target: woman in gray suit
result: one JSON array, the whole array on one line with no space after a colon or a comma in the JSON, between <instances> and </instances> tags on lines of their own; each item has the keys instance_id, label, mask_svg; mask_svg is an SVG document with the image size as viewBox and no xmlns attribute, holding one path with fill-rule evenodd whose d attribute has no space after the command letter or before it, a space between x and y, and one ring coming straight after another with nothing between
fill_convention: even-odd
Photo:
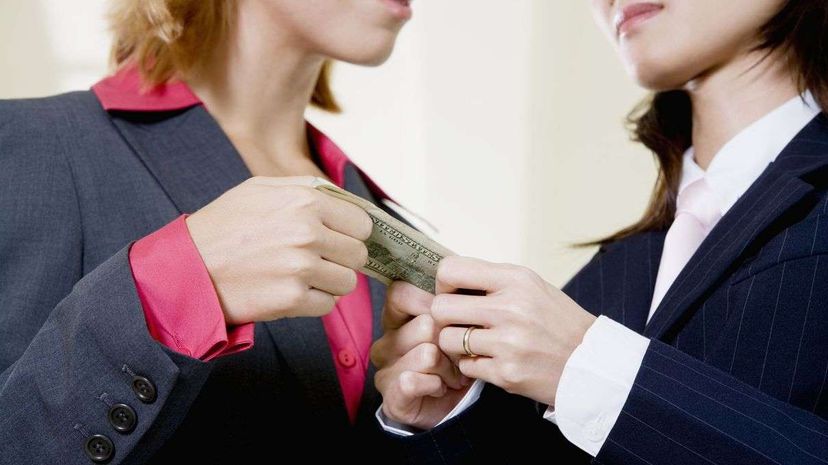
<instances>
[{"instance_id":1,"label":"woman in gray suit","mask_svg":"<svg viewBox=\"0 0 828 465\"><path fill-rule=\"evenodd\" d=\"M116 73L87 91L34 100L4 101L0 110L0 463L244 463L277 462L281 455L298 452L309 461L334 453L344 458L361 456L377 428L370 419L378 403L367 358L384 298L384 286L353 271L364 265L371 220L358 208L318 193L309 186L310 176L324 177L357 194L376 201L385 196L330 140L303 120L308 103L333 111L338 109L328 86L328 64L332 59L373 66L383 62L392 50L397 34L412 13L408 0L235 0L118 0L112 12ZM377 438L371 449L383 448Z\"/></svg>"}]
</instances>

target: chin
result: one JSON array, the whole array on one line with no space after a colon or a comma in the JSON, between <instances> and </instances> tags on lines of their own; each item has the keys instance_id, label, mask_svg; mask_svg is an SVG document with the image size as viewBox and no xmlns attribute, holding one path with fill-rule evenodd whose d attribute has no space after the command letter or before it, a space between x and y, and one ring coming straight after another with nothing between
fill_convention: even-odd
<instances>
[{"instance_id":1,"label":"chin","mask_svg":"<svg viewBox=\"0 0 828 465\"><path fill-rule=\"evenodd\" d=\"M688 70L686 66L682 66L674 60L666 59L657 56L643 57L638 56L633 59L629 59L625 60L625 66L630 77L641 87L651 91L663 91L681 88L692 78L693 73Z\"/></svg>"},{"instance_id":2,"label":"chin","mask_svg":"<svg viewBox=\"0 0 828 465\"><path fill-rule=\"evenodd\" d=\"M392 53L394 47L393 46L381 49L361 51L360 53L355 53L348 57L341 58L341 61L345 61L353 64L365 66L379 66L386 62Z\"/></svg>"},{"instance_id":3,"label":"chin","mask_svg":"<svg viewBox=\"0 0 828 465\"><path fill-rule=\"evenodd\" d=\"M677 77L675 73L672 73L667 70L657 70L637 68L630 70L629 73L633 80L641 87L648 90L656 92L678 89L683 87L687 81Z\"/></svg>"},{"instance_id":4,"label":"chin","mask_svg":"<svg viewBox=\"0 0 828 465\"><path fill-rule=\"evenodd\" d=\"M386 62L394 50L398 31L385 30L377 32L373 32L361 35L358 40L343 40L335 47L323 47L323 54L338 61L341 61L357 65L368 66L377 66Z\"/></svg>"}]
</instances>

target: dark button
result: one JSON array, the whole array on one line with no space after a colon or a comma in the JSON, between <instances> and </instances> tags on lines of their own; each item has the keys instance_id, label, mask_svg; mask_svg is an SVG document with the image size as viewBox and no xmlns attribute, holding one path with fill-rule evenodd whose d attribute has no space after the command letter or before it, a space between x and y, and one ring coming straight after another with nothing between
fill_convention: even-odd
<instances>
[{"instance_id":1,"label":"dark button","mask_svg":"<svg viewBox=\"0 0 828 465\"><path fill-rule=\"evenodd\" d=\"M145 377L141 376L134 376L132 380L132 386L133 390L140 401L148 404L154 402L157 396L157 392L153 383Z\"/></svg>"},{"instance_id":2,"label":"dark button","mask_svg":"<svg viewBox=\"0 0 828 465\"><path fill-rule=\"evenodd\" d=\"M108 463L114 455L115 449L113 442L106 436L98 434L88 438L85 444L85 451L88 457L95 463Z\"/></svg>"},{"instance_id":3,"label":"dark button","mask_svg":"<svg viewBox=\"0 0 828 465\"><path fill-rule=\"evenodd\" d=\"M134 410L129 406L125 404L115 404L110 409L108 415L109 420L114 429L120 433L126 434L133 431L137 423L137 416Z\"/></svg>"},{"instance_id":4,"label":"dark button","mask_svg":"<svg viewBox=\"0 0 828 465\"><path fill-rule=\"evenodd\" d=\"M356 363L356 358L352 351L348 349L343 349L338 352L337 358L340 364L348 368L353 367Z\"/></svg>"}]
</instances>

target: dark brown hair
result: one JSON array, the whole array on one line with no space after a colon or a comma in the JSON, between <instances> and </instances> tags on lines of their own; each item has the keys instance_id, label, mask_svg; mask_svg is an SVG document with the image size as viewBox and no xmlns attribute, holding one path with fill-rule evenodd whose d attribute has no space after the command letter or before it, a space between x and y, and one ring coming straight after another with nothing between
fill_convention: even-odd
<instances>
[{"instance_id":1,"label":"dark brown hair","mask_svg":"<svg viewBox=\"0 0 828 465\"><path fill-rule=\"evenodd\" d=\"M666 229L672 223L681 171L683 153L692 145L692 109L689 95L683 89L657 93L634 109L628 117L628 124L633 140L640 142L652 151L658 161L658 177L648 206L642 218L634 224L608 237L585 245L601 245L610 243L638 233ZM828 0L787 0L782 8L761 30L761 42L756 49L771 52L779 50L789 57L791 66L797 77L800 91L810 90L824 112L828 107Z\"/></svg>"},{"instance_id":2,"label":"dark brown hair","mask_svg":"<svg viewBox=\"0 0 828 465\"><path fill-rule=\"evenodd\" d=\"M233 3L226 0L118 0L113 3L110 15L110 23L114 38L111 55L116 67L131 65L137 66L146 85L152 87L188 73L201 64L209 54L226 36L233 13ZM341 111L330 87L330 61L325 61L317 79L310 103L326 111L335 112Z\"/></svg>"}]
</instances>

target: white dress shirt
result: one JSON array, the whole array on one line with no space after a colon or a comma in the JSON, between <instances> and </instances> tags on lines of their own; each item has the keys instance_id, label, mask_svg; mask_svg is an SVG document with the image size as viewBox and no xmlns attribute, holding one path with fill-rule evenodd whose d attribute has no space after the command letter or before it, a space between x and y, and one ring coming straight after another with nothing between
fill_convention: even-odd
<instances>
[{"instance_id":1,"label":"white dress shirt","mask_svg":"<svg viewBox=\"0 0 828 465\"><path fill-rule=\"evenodd\" d=\"M604 316L600 316L587 331L582 342L575 350L564 367L556 394L556 406L545 411L544 418L557 424L563 434L569 441L593 456L597 455L618 418L628 397L649 344L649 339ZM680 189L703 176L717 198L723 216L803 128L821 111L809 91L775 109L743 130L720 149L706 171L696 164L692 147L684 154ZM484 383L478 379L464 398L441 423L462 412L478 399ZM385 430L403 435L409 435L413 432L404 425L392 424L378 409L377 417ZM649 321L656 308L652 308L648 316Z\"/></svg>"}]
</instances>

